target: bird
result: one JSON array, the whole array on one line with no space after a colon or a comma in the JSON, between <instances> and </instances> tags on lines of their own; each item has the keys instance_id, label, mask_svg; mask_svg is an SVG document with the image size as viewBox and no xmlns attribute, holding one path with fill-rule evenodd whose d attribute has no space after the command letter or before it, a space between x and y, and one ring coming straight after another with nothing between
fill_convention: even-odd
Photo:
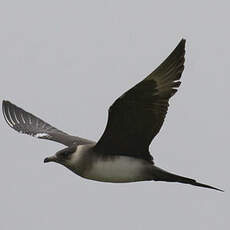
<instances>
[{"instance_id":1,"label":"bird","mask_svg":"<svg viewBox=\"0 0 230 230\"><path fill-rule=\"evenodd\" d=\"M54 162L64 166L76 174L84 178L101 182L120 183L147 181L154 181L175 182L222 191L221 189L206 184L200 183L193 179L175 174L167 171L157 166L149 150L149 146L162 127L169 105L169 100L176 92L181 83L180 79L184 70L185 54L185 39L181 39L177 46L163 62L151 73L143 80L135 85L123 94L109 107L107 124L101 137L97 142L76 136L70 135L56 128L34 115L26 111L7 100L3 100L2 105L2 109L5 120L10 127L22 134L27 134L40 139L45 139L61 143L67 147L57 152L53 155L45 158L43 163Z\"/></svg>"}]
</instances>

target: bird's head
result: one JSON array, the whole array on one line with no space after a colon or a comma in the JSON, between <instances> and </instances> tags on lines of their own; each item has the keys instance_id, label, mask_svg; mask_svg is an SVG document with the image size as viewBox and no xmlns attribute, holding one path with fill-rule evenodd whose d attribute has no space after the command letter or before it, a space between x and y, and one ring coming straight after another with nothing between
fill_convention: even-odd
<instances>
[{"instance_id":1,"label":"bird's head","mask_svg":"<svg viewBox=\"0 0 230 230\"><path fill-rule=\"evenodd\" d=\"M66 165L67 162L71 160L72 155L76 150L76 146L74 145L75 146L68 147L59 151L54 155L49 157L47 157L44 159L44 163L50 162L54 162L59 163L65 165Z\"/></svg>"}]
</instances>

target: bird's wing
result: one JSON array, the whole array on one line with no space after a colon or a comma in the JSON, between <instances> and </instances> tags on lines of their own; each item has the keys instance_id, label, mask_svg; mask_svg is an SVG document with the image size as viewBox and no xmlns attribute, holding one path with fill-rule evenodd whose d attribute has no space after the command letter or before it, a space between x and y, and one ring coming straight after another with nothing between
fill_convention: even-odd
<instances>
[{"instance_id":1,"label":"bird's wing","mask_svg":"<svg viewBox=\"0 0 230 230\"><path fill-rule=\"evenodd\" d=\"M167 112L169 98L175 94L181 82L179 80L184 68L185 40L183 38L178 45L163 63L142 81L129 90L117 99L112 105L109 110L107 125L103 134L95 146L95 151L105 154L109 154L133 156L139 158L143 158L151 161L152 157L149 153L149 146L152 140L158 133L162 125Z\"/></svg>"},{"instance_id":2,"label":"bird's wing","mask_svg":"<svg viewBox=\"0 0 230 230\"><path fill-rule=\"evenodd\" d=\"M61 143L67 146L70 146L74 144L78 145L81 144L86 144L91 143L93 142L82 138L69 135L63 131L59 130L30 113L27 112L8 101L3 101L2 104L2 109L4 117L8 125L20 133L27 134L38 138L51 140L54 141Z\"/></svg>"}]
</instances>

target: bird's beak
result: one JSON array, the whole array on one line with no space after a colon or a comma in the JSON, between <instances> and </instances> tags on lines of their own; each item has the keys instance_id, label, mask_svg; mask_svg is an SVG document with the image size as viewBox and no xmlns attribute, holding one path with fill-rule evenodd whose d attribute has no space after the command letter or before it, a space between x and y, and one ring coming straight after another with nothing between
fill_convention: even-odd
<instances>
[{"instance_id":1,"label":"bird's beak","mask_svg":"<svg viewBox=\"0 0 230 230\"><path fill-rule=\"evenodd\" d=\"M51 156L44 159L44 163L50 162L54 162L58 159L57 158L54 154L54 156Z\"/></svg>"}]
</instances>

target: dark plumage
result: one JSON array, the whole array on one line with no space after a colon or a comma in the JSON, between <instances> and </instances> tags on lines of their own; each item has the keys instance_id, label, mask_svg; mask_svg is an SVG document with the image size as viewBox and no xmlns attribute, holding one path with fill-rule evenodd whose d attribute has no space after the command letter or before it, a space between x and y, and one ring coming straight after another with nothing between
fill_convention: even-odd
<instances>
[{"instance_id":1,"label":"dark plumage","mask_svg":"<svg viewBox=\"0 0 230 230\"><path fill-rule=\"evenodd\" d=\"M165 61L147 77L142 81L126 92L113 103L109 110L108 122L105 130L102 136L96 145L94 150L106 153L133 156L151 161L152 157L149 152L149 146L152 140L158 133L162 125L168 109L169 104L168 101L176 92L181 83L179 80L184 68L185 41L183 38L178 45Z\"/></svg>"},{"instance_id":2,"label":"dark plumage","mask_svg":"<svg viewBox=\"0 0 230 230\"><path fill-rule=\"evenodd\" d=\"M58 151L55 155L45 158L44 162L55 162L63 165L84 178L100 181L118 183L155 180L156 181L178 182L223 191L212 186L200 183L193 179L177 175L166 171L154 165L153 159L149 152L149 145L160 130L164 121L169 105L169 99L176 93L177 89L180 85L180 80L184 67L185 41L183 38L175 49L161 65L142 81L133 87L117 99L112 105L109 110L107 125L103 134L97 143L86 139L70 135L54 127L28 112L7 101L3 101L2 108L5 119L9 126L21 133L29 134L38 138L60 142L68 147L62 150Z\"/></svg>"}]
</instances>

